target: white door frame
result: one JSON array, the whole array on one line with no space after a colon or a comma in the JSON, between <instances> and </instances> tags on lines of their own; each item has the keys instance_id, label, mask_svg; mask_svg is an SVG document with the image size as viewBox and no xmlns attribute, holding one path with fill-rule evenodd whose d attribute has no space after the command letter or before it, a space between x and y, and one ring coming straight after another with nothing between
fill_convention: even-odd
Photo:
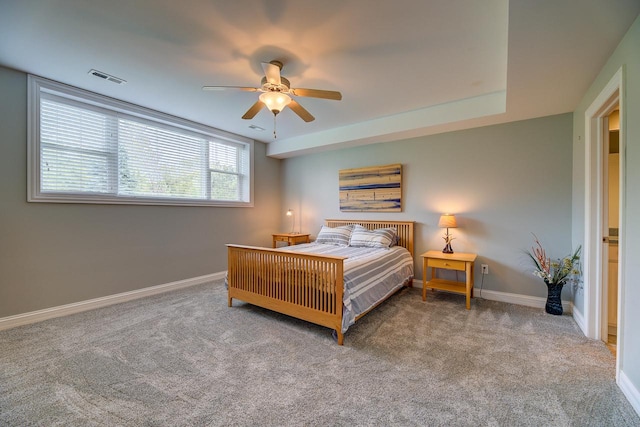
<instances>
[{"instance_id":1,"label":"white door frame","mask_svg":"<svg viewBox=\"0 0 640 427\"><path fill-rule=\"evenodd\" d=\"M618 105L620 110L620 200L619 236L618 291L618 331L623 332L622 318L624 320L625 260L624 254L625 242L625 162L625 124L624 67L621 67L585 112L585 235L583 253L584 303L584 319L586 327L585 334L590 338L602 340L603 322L607 321L602 312L603 296L603 232L602 228L604 195L603 182L603 146L605 117ZM619 360L624 342L624 335L619 332L616 356L616 378L618 378L620 364Z\"/></svg>"}]
</instances>

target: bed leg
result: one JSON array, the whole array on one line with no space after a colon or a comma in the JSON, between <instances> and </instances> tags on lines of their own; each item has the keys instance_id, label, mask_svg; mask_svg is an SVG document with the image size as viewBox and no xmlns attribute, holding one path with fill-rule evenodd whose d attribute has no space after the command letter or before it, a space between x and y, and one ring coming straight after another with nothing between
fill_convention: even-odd
<instances>
[{"instance_id":1,"label":"bed leg","mask_svg":"<svg viewBox=\"0 0 640 427\"><path fill-rule=\"evenodd\" d=\"M336 330L337 336L337 341L338 345L343 345L344 339L344 334L340 331L342 330Z\"/></svg>"},{"instance_id":2,"label":"bed leg","mask_svg":"<svg viewBox=\"0 0 640 427\"><path fill-rule=\"evenodd\" d=\"M232 298L230 297L228 297L228 307L232 307Z\"/></svg>"}]
</instances>

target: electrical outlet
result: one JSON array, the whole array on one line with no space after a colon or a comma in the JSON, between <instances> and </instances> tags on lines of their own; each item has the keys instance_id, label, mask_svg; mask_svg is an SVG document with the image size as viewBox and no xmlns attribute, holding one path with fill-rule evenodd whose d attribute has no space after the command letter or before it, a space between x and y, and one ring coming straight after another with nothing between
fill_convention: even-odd
<instances>
[{"instance_id":1,"label":"electrical outlet","mask_svg":"<svg viewBox=\"0 0 640 427\"><path fill-rule=\"evenodd\" d=\"M481 267L483 276L484 275L488 275L489 273L489 269L488 264L482 264Z\"/></svg>"}]
</instances>

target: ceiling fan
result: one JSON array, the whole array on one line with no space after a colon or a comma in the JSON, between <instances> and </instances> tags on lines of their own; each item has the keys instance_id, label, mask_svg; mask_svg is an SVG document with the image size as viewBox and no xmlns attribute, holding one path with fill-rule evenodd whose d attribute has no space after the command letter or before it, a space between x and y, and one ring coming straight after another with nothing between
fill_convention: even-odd
<instances>
[{"instance_id":1,"label":"ceiling fan","mask_svg":"<svg viewBox=\"0 0 640 427\"><path fill-rule=\"evenodd\" d=\"M341 92L315 89L292 88L289 80L282 76L280 72L283 66L282 62L274 60L269 62L263 62L262 66L265 76L261 79L261 87L224 86L203 86L202 90L220 90L233 89L252 92L262 92L258 99L246 112L242 117L244 119L252 119L265 105L274 115L274 121L276 115L287 106L295 113L306 122L311 122L316 118L290 96L307 97L335 100L342 100Z\"/></svg>"}]
</instances>

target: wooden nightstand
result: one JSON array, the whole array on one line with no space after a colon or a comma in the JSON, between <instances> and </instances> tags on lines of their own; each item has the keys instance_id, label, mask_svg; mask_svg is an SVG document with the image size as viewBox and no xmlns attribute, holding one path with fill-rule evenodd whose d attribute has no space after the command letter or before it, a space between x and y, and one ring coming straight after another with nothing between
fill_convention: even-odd
<instances>
[{"instance_id":1,"label":"wooden nightstand","mask_svg":"<svg viewBox=\"0 0 640 427\"><path fill-rule=\"evenodd\" d=\"M292 233L278 233L273 235L273 248L277 248L277 242L286 242L287 246L310 242L310 234Z\"/></svg>"},{"instance_id":2,"label":"wooden nightstand","mask_svg":"<svg viewBox=\"0 0 640 427\"><path fill-rule=\"evenodd\" d=\"M440 251L429 251L422 254L423 260L423 288L422 299L426 302L426 292L427 288L447 291L466 295L466 308L470 310L470 301L473 296L473 291L474 281L473 272L474 262L477 256L476 254L468 253L459 253L447 254ZM451 281L437 278L435 272L435 268L459 271L465 271L466 282ZM429 266L431 269L431 279L427 282L427 270Z\"/></svg>"}]
</instances>

